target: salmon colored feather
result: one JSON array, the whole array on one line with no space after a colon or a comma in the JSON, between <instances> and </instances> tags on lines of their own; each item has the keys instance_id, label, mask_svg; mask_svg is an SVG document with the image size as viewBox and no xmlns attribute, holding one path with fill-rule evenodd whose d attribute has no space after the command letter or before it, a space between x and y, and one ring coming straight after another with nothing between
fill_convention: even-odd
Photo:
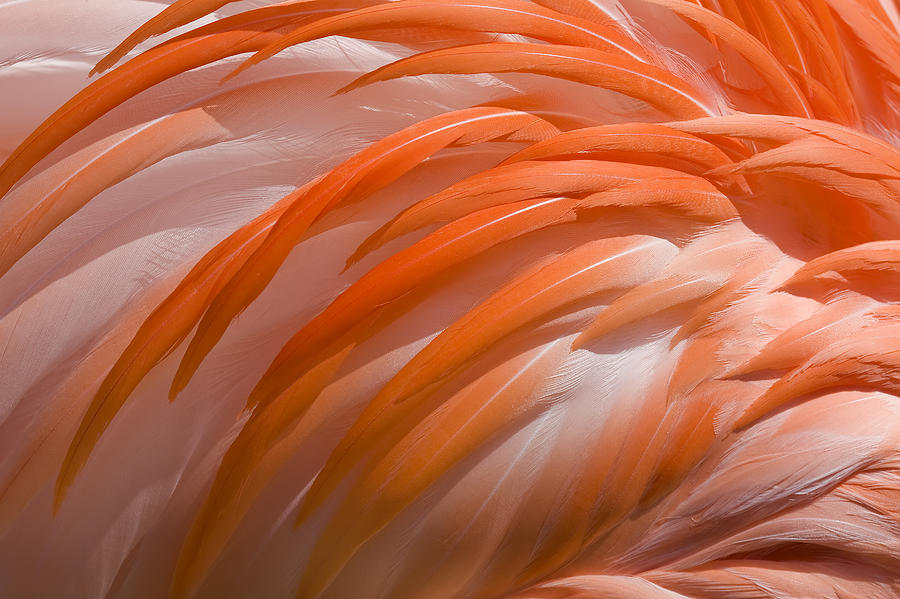
<instances>
[{"instance_id":1,"label":"salmon colored feather","mask_svg":"<svg viewBox=\"0 0 900 599\"><path fill-rule=\"evenodd\" d=\"M413 358L375 397L345 437L347 445L336 450L337 462L327 465L311 490L301 512L300 519L321 503L321 498L333 489L328 476L336 470L331 480L339 479L353 462L353 444L364 446L376 443L367 438L381 436L422 401L423 381L431 385L438 383L461 367L480 351L485 351L501 339L514 333L516 329L569 303L600 292L630 287L639 282L631 279L634 263L652 264L667 255L649 240L622 238L580 247L565 254L555 261L513 281L448 328ZM472 329L479 332L473 337Z\"/></svg>"},{"instance_id":2,"label":"salmon colored feather","mask_svg":"<svg viewBox=\"0 0 900 599\"><path fill-rule=\"evenodd\" d=\"M145 23L131 34L92 69L91 74L99 73L109 69L123 58L138 45L151 37L160 35L208 15L235 0L177 0L156 16Z\"/></svg>"},{"instance_id":3,"label":"salmon colored feather","mask_svg":"<svg viewBox=\"0 0 900 599\"><path fill-rule=\"evenodd\" d=\"M900 595L900 91L900 7L892 0L244 0L17 0L0 4L0 596L6 597L402 599L584 598L661 599L894 599Z\"/></svg>"},{"instance_id":4,"label":"salmon colored feather","mask_svg":"<svg viewBox=\"0 0 900 599\"><path fill-rule=\"evenodd\" d=\"M348 265L356 262L373 250L396 238L429 225L448 222L479 210L517 201L561 194L576 197L613 188L620 185L638 181L642 177L662 177L678 174L666 169L636 166L631 164L600 161L572 160L557 163L519 162L479 173L417 203L395 217L367 239L348 260Z\"/></svg>"},{"instance_id":5,"label":"salmon colored feather","mask_svg":"<svg viewBox=\"0 0 900 599\"><path fill-rule=\"evenodd\" d=\"M250 396L251 405L275 396L283 391L294 372L302 371L307 348L314 348L323 340L346 331L354 323L382 305L406 294L446 270L503 242L545 227L574 221L577 217L575 210L579 201L564 197L531 199L477 211L443 227L419 242L378 265L336 298L332 304L305 327L286 344Z\"/></svg>"},{"instance_id":6,"label":"salmon colored feather","mask_svg":"<svg viewBox=\"0 0 900 599\"><path fill-rule=\"evenodd\" d=\"M359 199L389 183L442 147L454 143L470 144L501 137L519 137L541 139L556 130L552 125L528 114L487 108L474 108L457 113L440 116L388 137L350 159L310 188L294 192L289 199L289 206L274 225L272 231L227 283L211 302L185 355L170 391L170 399L183 389L205 356L220 337L229 323L260 293L292 249L301 239L311 225L330 209L350 201ZM243 282L251 278L257 283L249 287Z\"/></svg>"},{"instance_id":7,"label":"salmon colored feather","mask_svg":"<svg viewBox=\"0 0 900 599\"><path fill-rule=\"evenodd\" d=\"M345 14L323 19L294 31L259 51L228 76L230 78L293 45L332 35L350 36L370 30L387 29L401 31L405 28L426 27L455 30L505 33L521 35L551 42L582 46L621 54L639 60L646 59L640 48L615 28L604 28L590 21L566 16L531 3L506 0L483 0L448 3L432 0L404 0L397 2L372 6Z\"/></svg>"},{"instance_id":8,"label":"salmon colored feather","mask_svg":"<svg viewBox=\"0 0 900 599\"><path fill-rule=\"evenodd\" d=\"M709 115L713 112L690 84L657 67L603 51L572 46L495 42L425 52L385 66L359 78L337 92L345 93L363 86L396 78L436 73L457 74L500 73L513 71L538 74L606 88L642 100L676 118L688 118Z\"/></svg>"},{"instance_id":9,"label":"salmon colored feather","mask_svg":"<svg viewBox=\"0 0 900 599\"><path fill-rule=\"evenodd\" d=\"M57 502L61 502L67 489L87 459L100 435L140 382L153 367L183 341L200 319L211 295L218 292L262 242L266 234L280 215L287 209L288 201L282 200L265 213L228 237L209 252L185 277L176 289L150 314L133 339L110 370L97 392L72 442L57 481Z\"/></svg>"}]
</instances>

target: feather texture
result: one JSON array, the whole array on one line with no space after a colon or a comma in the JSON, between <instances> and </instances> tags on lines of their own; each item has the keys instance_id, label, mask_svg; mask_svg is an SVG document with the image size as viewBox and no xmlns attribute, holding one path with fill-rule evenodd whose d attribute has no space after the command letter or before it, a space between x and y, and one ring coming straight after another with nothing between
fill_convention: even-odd
<instances>
[{"instance_id":1,"label":"feather texture","mask_svg":"<svg viewBox=\"0 0 900 599\"><path fill-rule=\"evenodd\" d=\"M890 599L900 595L900 463L898 317L900 36L897 6L883 0L621 0L320 0L261 1L13 0L0 5L0 209L0 586L4 597L248 597L359 598L621 597L675 599L824 597Z\"/></svg>"}]
</instances>

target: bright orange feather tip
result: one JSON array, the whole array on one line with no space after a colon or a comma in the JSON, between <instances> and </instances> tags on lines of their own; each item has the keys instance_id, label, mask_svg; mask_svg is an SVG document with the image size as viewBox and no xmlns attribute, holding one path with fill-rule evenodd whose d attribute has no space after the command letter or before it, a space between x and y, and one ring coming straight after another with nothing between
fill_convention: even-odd
<instances>
[{"instance_id":1,"label":"bright orange feather tip","mask_svg":"<svg viewBox=\"0 0 900 599\"><path fill-rule=\"evenodd\" d=\"M599 597L682 599L821 597L892 599L900 596L900 275L900 10L888 0L691 1L681 0L296 0L271 4L229 1L27 0L0 4L0 88L0 178L0 592L5 597L215 597L390 598Z\"/></svg>"},{"instance_id":2,"label":"bright orange feather tip","mask_svg":"<svg viewBox=\"0 0 900 599\"><path fill-rule=\"evenodd\" d=\"M176 28L208 15L235 0L176 0L159 14L142 25L106 56L91 70L91 75L105 71L114 65L142 42L151 37L164 34Z\"/></svg>"}]
</instances>

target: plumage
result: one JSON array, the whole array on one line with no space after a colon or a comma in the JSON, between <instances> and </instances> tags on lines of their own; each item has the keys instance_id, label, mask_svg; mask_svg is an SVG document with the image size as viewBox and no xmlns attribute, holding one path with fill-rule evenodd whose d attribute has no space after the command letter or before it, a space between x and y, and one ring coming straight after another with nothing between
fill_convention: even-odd
<instances>
[{"instance_id":1,"label":"plumage","mask_svg":"<svg viewBox=\"0 0 900 599\"><path fill-rule=\"evenodd\" d=\"M315 348L323 341L343 332L378 307L402 296L447 270L503 242L546 227L572 222L577 218L576 209L579 202L566 196L525 200L480 210L444 226L417 243L379 264L338 296L332 304L296 334L280 352L251 394L250 405L275 396L284 390L297 372L302 372L311 356L308 348Z\"/></svg>"},{"instance_id":2,"label":"plumage","mask_svg":"<svg viewBox=\"0 0 900 599\"><path fill-rule=\"evenodd\" d=\"M476 211L519 201L564 194L573 197L581 197L597 192L601 192L647 178L676 178L678 173L662 168L636 166L631 164L600 161L572 160L558 163L518 162L479 173L417 203L396 216L363 242L350 258L347 264L353 264L370 252L394 239L427 226L451 221Z\"/></svg>"},{"instance_id":3,"label":"plumage","mask_svg":"<svg viewBox=\"0 0 900 599\"><path fill-rule=\"evenodd\" d=\"M759 73L769 86L769 90L778 97L781 109L795 116L812 117L806 100L788 74L785 68L762 43L727 19L701 6L681 0L641 0L664 7L697 24L713 35L732 45Z\"/></svg>"},{"instance_id":4,"label":"plumage","mask_svg":"<svg viewBox=\"0 0 900 599\"><path fill-rule=\"evenodd\" d=\"M891 0L292 0L278 3L259 0L6 0L0 6L0 596L11 597L478 599L582 597L891 599L900 595L900 391L898 238L900 9Z\"/></svg>"},{"instance_id":5,"label":"plumage","mask_svg":"<svg viewBox=\"0 0 900 599\"><path fill-rule=\"evenodd\" d=\"M100 73L110 68L122 59L133 49L148 38L166 33L176 28L208 15L235 0L176 0L157 15L143 24L103 58L92 70L91 74Z\"/></svg>"},{"instance_id":6,"label":"plumage","mask_svg":"<svg viewBox=\"0 0 900 599\"><path fill-rule=\"evenodd\" d=\"M507 0L479 0L475 2L462 2L446 3L430 0L404 0L400 2L372 6L345 14L322 19L287 34L278 41L260 50L233 72L229 78L293 45L332 35L351 36L373 30L403 31L409 28L424 27L464 31L505 33L526 36L551 42L582 46L622 54L640 61L646 60L646 55L637 44L617 29L603 27L591 21L569 17L530 3Z\"/></svg>"},{"instance_id":7,"label":"plumage","mask_svg":"<svg viewBox=\"0 0 900 599\"><path fill-rule=\"evenodd\" d=\"M218 244L185 277L179 285L148 317L103 381L72 442L57 481L57 502L61 501L67 488L83 465L103 431L146 374L161 360L183 341L200 320L211 296L220 291L232 275L238 271L252 252L262 244L266 234L280 215L287 209L289 202L283 199L266 212L243 227Z\"/></svg>"},{"instance_id":8,"label":"plumage","mask_svg":"<svg viewBox=\"0 0 900 599\"><path fill-rule=\"evenodd\" d=\"M865 336L842 341L822 349L805 363L794 369L776 382L745 409L735 426L742 427L790 401L801 398L815 392L836 387L869 388L893 392L898 382L895 378L897 353L886 345L887 340L896 337L896 330L889 325L868 328Z\"/></svg>"},{"instance_id":9,"label":"plumage","mask_svg":"<svg viewBox=\"0 0 900 599\"><path fill-rule=\"evenodd\" d=\"M0 168L0 193L5 194L27 173L53 150L100 117L136 94L177 74L247 50L265 42L267 28L257 24L265 21L251 20L248 25L257 29L239 30L240 19L234 28L217 23L186 37L156 47L98 79L77 94L46 120L9 156Z\"/></svg>"},{"instance_id":10,"label":"plumage","mask_svg":"<svg viewBox=\"0 0 900 599\"><path fill-rule=\"evenodd\" d=\"M735 263L739 264L742 255L747 255L746 245L755 240L739 237L740 232L735 230L734 240L727 237L699 240L692 251L686 251L655 279L633 289L619 298L599 314L575 341L575 347L582 347L622 326L644 319L663 310L706 299L722 288L727 282Z\"/></svg>"},{"instance_id":11,"label":"plumage","mask_svg":"<svg viewBox=\"0 0 900 599\"><path fill-rule=\"evenodd\" d=\"M170 392L172 398L185 386L200 362L224 332L225 328L262 290L292 249L302 238L310 226L330 209L350 201L358 200L389 183L442 147L452 144L470 144L501 137L540 139L556 130L552 125L528 114L487 108L474 108L459 113L440 116L388 137L345 162L307 190L299 190L290 197L289 205L274 225L273 229L214 297L202 319L183 359ZM248 286L243 282L249 279L255 281Z\"/></svg>"},{"instance_id":12,"label":"plumage","mask_svg":"<svg viewBox=\"0 0 900 599\"><path fill-rule=\"evenodd\" d=\"M603 51L573 46L532 44L512 42L491 42L430 51L397 61L358 78L337 92L345 93L363 86L396 78L435 73L460 74L518 72L539 74L605 88L645 101L652 106L676 118L690 118L715 114L714 110L705 104L700 93L687 82L658 67Z\"/></svg>"},{"instance_id":13,"label":"plumage","mask_svg":"<svg viewBox=\"0 0 900 599\"><path fill-rule=\"evenodd\" d=\"M205 502L193 523L192 528L181 550L172 585L172 595L187 595L221 552L252 503L279 468L283 467L290 450L301 444L302 432L280 439L292 427L321 392L356 345L354 340L347 341L344 335L334 343L329 356L303 376L265 410L260 410L252 415L224 456L216 474L216 478Z\"/></svg>"},{"instance_id":14,"label":"plumage","mask_svg":"<svg viewBox=\"0 0 900 599\"><path fill-rule=\"evenodd\" d=\"M708 171L732 164L728 156L717 146L695 136L661 125L645 123L628 123L595 127L585 127L566 132L529 146L507 159L506 163L536 160L585 158L632 163L646 163L652 166L660 166L704 176Z\"/></svg>"},{"instance_id":15,"label":"plumage","mask_svg":"<svg viewBox=\"0 0 900 599\"><path fill-rule=\"evenodd\" d=\"M520 276L445 330L414 357L383 387L344 438L345 445L334 450L338 460L326 466L309 493L301 513L301 517L322 502L322 488L331 490L329 474L336 470L341 474L330 479L339 479L353 464L353 445L366 447L378 443L366 440L370 437L377 438L429 396L429 390L421 385L425 382L430 386L438 384L470 360L519 328L570 303L600 292L632 287L641 281L633 279L636 263L645 267L656 262L661 266L671 255L664 244L652 239L614 238L605 242L598 242L572 250L549 264Z\"/></svg>"}]
</instances>

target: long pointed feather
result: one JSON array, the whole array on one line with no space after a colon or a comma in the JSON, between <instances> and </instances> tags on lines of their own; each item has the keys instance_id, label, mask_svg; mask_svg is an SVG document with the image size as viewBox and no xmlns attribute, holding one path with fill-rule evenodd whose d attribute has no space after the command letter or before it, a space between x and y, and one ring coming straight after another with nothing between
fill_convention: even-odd
<instances>
[{"instance_id":1,"label":"long pointed feather","mask_svg":"<svg viewBox=\"0 0 900 599\"><path fill-rule=\"evenodd\" d=\"M573 343L573 349L583 348L597 339L621 327L664 310L702 300L711 296L725 286L730 280L735 263L745 259L752 244L752 238L740 237L722 244L706 246L700 252L686 252L677 260L658 278L626 293L601 312ZM712 244L716 236L704 241Z\"/></svg>"},{"instance_id":2,"label":"long pointed feather","mask_svg":"<svg viewBox=\"0 0 900 599\"><path fill-rule=\"evenodd\" d=\"M556 195L581 196L647 178L677 177L679 173L667 169L622 163L586 160L573 160L555 163L535 162L517 162L481 172L420 201L393 218L366 239L348 260L348 265L355 263L369 253L396 238L429 225L449 222L477 210L521 200Z\"/></svg>"},{"instance_id":3,"label":"long pointed feather","mask_svg":"<svg viewBox=\"0 0 900 599\"><path fill-rule=\"evenodd\" d=\"M408 362L380 393L380 398L371 402L370 407L403 403L425 385L450 375L476 355L535 319L549 314L563 306L599 292L632 287L648 279L674 255L661 251L663 247L673 248L661 240L637 236L597 241L569 251L537 271L518 278L505 286L444 331Z\"/></svg>"},{"instance_id":4,"label":"long pointed feather","mask_svg":"<svg viewBox=\"0 0 900 599\"><path fill-rule=\"evenodd\" d=\"M477 255L507 240L556 224L575 221L576 200L558 197L524 201L478 211L443 227L416 244L394 255L374 268L341 294L321 313L312 320L287 343L272 363L251 394L249 405L268 401L292 383L307 367L308 356L325 341L345 331L376 308L401 296L445 270Z\"/></svg>"},{"instance_id":5,"label":"long pointed feather","mask_svg":"<svg viewBox=\"0 0 900 599\"><path fill-rule=\"evenodd\" d=\"M176 0L157 15L143 24L131 34L96 65L91 71L91 75L105 71L116 64L138 45L151 37L164 34L176 28L208 15L220 8L237 0Z\"/></svg>"},{"instance_id":6,"label":"long pointed feather","mask_svg":"<svg viewBox=\"0 0 900 599\"><path fill-rule=\"evenodd\" d=\"M0 199L4 196L17 182L53 150L102 116L129 99L161 82L192 69L209 64L227 57L260 49L279 38L278 31L299 23L311 17L320 18L323 6L332 7L333 1L303 2L300 8L290 5L259 9L224 19L200 28L148 50L96 80L75 95L41 124L8 156L0 168ZM326 12L347 10L338 8L325 8Z\"/></svg>"},{"instance_id":7,"label":"long pointed feather","mask_svg":"<svg viewBox=\"0 0 900 599\"><path fill-rule=\"evenodd\" d=\"M99 151L91 151L82 164L68 168L62 177L57 176L50 182L40 181L37 186L23 185L10 195L0 207L0 276L65 220L100 192L139 170L176 153L211 144L227 138L227 132L201 108L192 108L169 115L143 126L110 144L105 140L99 144Z\"/></svg>"},{"instance_id":8,"label":"long pointed feather","mask_svg":"<svg viewBox=\"0 0 900 599\"><path fill-rule=\"evenodd\" d=\"M439 345L442 340L440 336L435 341L435 348L441 349L426 349L423 353L423 357L414 359L407 367L414 373L404 377L398 375L370 406L367 410L367 414L374 410L383 409L383 406L375 405L381 403L385 404L392 403L396 405L400 400L423 390L422 384L431 384L439 374L430 370L443 368L444 360L453 360L453 352L448 348ZM324 497L340 477L354 462L352 458L352 448L357 441L348 434L344 439L340 447L332 455L335 464L340 464L340 468L331 480L321 477L314 486L314 491L310 491L309 499L304 505L300 518L304 518L319 505L313 499ZM280 363L284 365L280 370L290 372L297 372L303 365L302 359L304 346L310 346L315 347L317 337L313 335L325 336L326 333L314 330L308 333L303 331L288 344L273 364L266 376L276 376L279 372L276 368ZM368 286L361 288L357 294L348 294L340 297L320 317L325 320L329 311L346 314L351 309L363 311L366 307L363 301L385 301L386 297L372 297L373 293ZM606 195L625 197L629 196L629 190L613 190L613 191L593 194L581 200L571 201L571 206L578 211L606 205ZM658 181L649 181L636 186L633 195L640 197L644 192L655 193L657 199L662 198L664 202L670 190L658 186ZM551 293L550 295L539 294L537 297L543 300L551 299L556 296L552 294L557 290L551 285L545 283L546 290ZM365 434L371 423L372 417L359 427L358 435ZM468 339L478 339L477 335L473 337L472 329L462 327L462 334ZM485 326L477 326L474 330L481 331L488 336L495 328ZM388 275L384 274L378 277L385 281L393 281L399 278L398 274ZM462 219L438 231L438 233L450 228L459 223L464 222L481 213ZM503 299L510 300L507 296L509 292L505 290L498 296L496 301ZM505 206L486 209L481 212L490 213L499 209L510 209ZM517 319L517 312L508 307L510 318ZM262 389L266 377L264 375L264 380L258 385L257 390ZM512 206L540 201L532 200L516 204ZM417 251L417 246L413 246L406 252ZM417 245L422 245L430 240L430 236ZM502 310L490 308L488 312L497 312ZM504 319L498 319L498 324L502 326ZM524 303L522 309L530 307L528 303ZM642 287L652 286L652 283L645 283ZM336 307L337 302L343 300L341 306ZM481 315L483 312L477 311L473 315ZM616 204L616 199L611 199L611 203ZM376 285L374 277L371 287ZM525 278L530 284L532 279ZM416 368L424 369L421 373ZM415 281L408 283L413 286ZM452 330L446 334L452 335ZM400 387L395 390L394 386ZM370 275L376 272L373 270ZM419 360L422 364L418 365ZM690 200L688 203L693 204ZM452 250L451 246L447 247Z\"/></svg>"},{"instance_id":9,"label":"long pointed feather","mask_svg":"<svg viewBox=\"0 0 900 599\"><path fill-rule=\"evenodd\" d=\"M310 594L325 587L363 544L391 522L393 518L456 464L487 443L500 432L516 425L517 420L539 409L540 396L536 391L568 353L564 343L556 342L544 348L528 351L505 362L478 379L448 400L448 409L432 415L404 437L355 484L337 510L329 519L326 529L321 533L312 559L306 565L300 588ZM348 519L349 514L365 516Z\"/></svg>"},{"instance_id":10,"label":"long pointed feather","mask_svg":"<svg viewBox=\"0 0 900 599\"><path fill-rule=\"evenodd\" d=\"M713 222L734 217L733 208L725 196L707 190L687 189L669 189L659 185L659 179L636 183L633 188L593 194L581 199L561 198L538 198L487 208L459 219L439 229L422 240L377 266L349 288L287 343L252 392L250 401L251 405L277 393L304 371L309 353L326 339L340 332L374 308L401 296L433 276L502 242L535 230L573 220L596 209L611 206L659 206L663 208L693 215L702 214L701 218Z\"/></svg>"},{"instance_id":11,"label":"long pointed feather","mask_svg":"<svg viewBox=\"0 0 900 599\"><path fill-rule=\"evenodd\" d=\"M878 327L870 327L864 335L857 335L825 348L804 364L777 381L746 408L735 424L736 430L747 427L789 402L796 400L813 393L838 387L860 387L881 390L893 394L900 392L900 350L895 349L895 341L900 330L894 322Z\"/></svg>"},{"instance_id":12,"label":"long pointed feather","mask_svg":"<svg viewBox=\"0 0 900 599\"><path fill-rule=\"evenodd\" d=\"M290 206L280 218L267 238L215 298L201 321L178 370L170 391L172 398L181 391L232 320L261 293L295 245L303 238L311 224L329 210L344 203L362 198L394 181L439 150L451 144L472 144L499 138L530 140L542 139L556 132L556 128L535 116L524 113L484 107L468 109L442 115L429 119L382 139L335 168L307 191L292 193Z\"/></svg>"},{"instance_id":13,"label":"long pointed feather","mask_svg":"<svg viewBox=\"0 0 900 599\"><path fill-rule=\"evenodd\" d=\"M783 284L782 288L798 285L811 281L816 277L832 271L844 275L859 274L877 279L881 275L897 272L900 267L900 242L891 240L866 243L830 253L812 260L805 264Z\"/></svg>"},{"instance_id":14,"label":"long pointed feather","mask_svg":"<svg viewBox=\"0 0 900 599\"><path fill-rule=\"evenodd\" d=\"M290 433L298 421L326 386L357 344L358 332L353 331L325 347L320 362L302 377L267 408L253 413L222 459L212 487L194 520L187 538L182 546L172 584L173 597L189 596L190 592L202 578L227 544L239 523L261 491L283 465L304 436ZM360 333L373 321L376 316L359 324Z\"/></svg>"},{"instance_id":15,"label":"long pointed feather","mask_svg":"<svg viewBox=\"0 0 900 599\"><path fill-rule=\"evenodd\" d=\"M744 363L730 370L729 376L734 377L764 370L779 370L796 368L827 347L877 322L881 313L886 318L899 310L891 306L879 309L873 308L873 301L862 296L853 295L827 304L809 318L784 331Z\"/></svg>"},{"instance_id":16,"label":"long pointed feather","mask_svg":"<svg viewBox=\"0 0 900 599\"><path fill-rule=\"evenodd\" d=\"M893 146L857 130L825 121L783 116L742 114L710 118L702 118L691 121L667 124L672 128L701 135L722 135L762 141L767 143L781 145L811 136L834 142L867 153L895 169L900 168L900 152Z\"/></svg>"},{"instance_id":17,"label":"long pointed feather","mask_svg":"<svg viewBox=\"0 0 900 599\"><path fill-rule=\"evenodd\" d=\"M369 404L334 451L329 462L320 473L307 496L301 514L307 514L317 507L341 478L356 462L361 451L368 451L369 443L377 443L377 438L417 406L423 398L420 392L454 373L475 356L526 324L545 316L566 305L598 292L630 287L648 279L674 255L674 247L658 239L635 236L592 242L564 254L545 265L510 282L436 337L395 375Z\"/></svg>"},{"instance_id":18,"label":"long pointed feather","mask_svg":"<svg viewBox=\"0 0 900 599\"><path fill-rule=\"evenodd\" d=\"M661 125L644 123L628 123L584 128L566 132L544 141L531 145L506 160L504 164L533 160L585 158L597 160L612 160L645 163L701 175L713 169L730 165L733 161L714 144L690 134Z\"/></svg>"},{"instance_id":19,"label":"long pointed feather","mask_svg":"<svg viewBox=\"0 0 900 599\"><path fill-rule=\"evenodd\" d=\"M363 86L396 78L429 74L463 74L520 72L540 74L605 88L642 100L659 110L676 118L696 118L717 113L704 100L701 94L688 83L657 67L598 50L570 46L496 42L494 43L469 45L427 52L394 62L357 79L338 92L345 93Z\"/></svg>"},{"instance_id":20,"label":"long pointed feather","mask_svg":"<svg viewBox=\"0 0 900 599\"><path fill-rule=\"evenodd\" d=\"M185 339L205 310L211 297L222 288L248 257L262 242L276 220L288 207L289 202L282 200L260 216L226 238L205 255L192 269L173 292L150 314L105 377L71 442L57 479L55 502L58 509L72 483L87 460L97 441L132 392L151 369Z\"/></svg>"},{"instance_id":21,"label":"long pointed feather","mask_svg":"<svg viewBox=\"0 0 900 599\"><path fill-rule=\"evenodd\" d=\"M790 115L811 117L812 115L805 99L779 60L774 57L757 39L728 20L705 8L680 0L641 0L647 3L665 7L679 15L704 28L717 37L730 44L757 69L761 77L765 79L773 93L781 100L782 106Z\"/></svg>"},{"instance_id":22,"label":"long pointed feather","mask_svg":"<svg viewBox=\"0 0 900 599\"><path fill-rule=\"evenodd\" d=\"M321 20L290 33L259 51L228 76L228 79L292 46L331 35L351 36L365 31L385 28L432 27L469 31L517 34L550 42L589 47L622 54L643 62L647 61L647 54L618 30L611 27L603 28L591 22L566 15L526 2L514 0L466 0L450 3L443 0L403 0L366 8Z\"/></svg>"}]
</instances>

